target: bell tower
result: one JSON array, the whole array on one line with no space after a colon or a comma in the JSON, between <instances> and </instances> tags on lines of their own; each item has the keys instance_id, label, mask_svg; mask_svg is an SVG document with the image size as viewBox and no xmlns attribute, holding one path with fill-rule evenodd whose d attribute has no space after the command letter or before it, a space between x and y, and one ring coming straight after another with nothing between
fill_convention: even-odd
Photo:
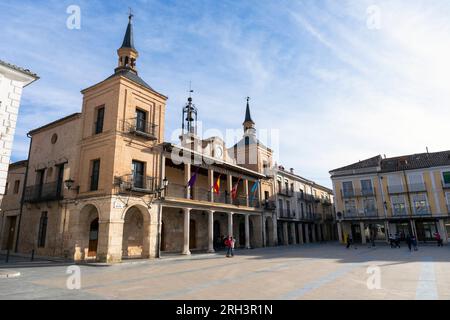
<instances>
[{"instance_id":1,"label":"bell tower","mask_svg":"<svg viewBox=\"0 0 450 320\"><path fill-rule=\"evenodd\" d=\"M133 29L132 20L134 16L130 11L129 20L126 32L123 41L121 48L119 48L117 52L119 57L118 67L114 70L117 72L123 70L129 70L137 74L136 65L136 61L139 55L137 50L135 48L134 44Z\"/></svg>"}]
</instances>

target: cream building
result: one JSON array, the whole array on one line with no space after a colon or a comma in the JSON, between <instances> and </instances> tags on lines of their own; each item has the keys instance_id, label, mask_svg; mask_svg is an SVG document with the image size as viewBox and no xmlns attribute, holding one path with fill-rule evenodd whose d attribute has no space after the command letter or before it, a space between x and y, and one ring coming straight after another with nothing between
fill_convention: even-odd
<instances>
[{"instance_id":1,"label":"cream building","mask_svg":"<svg viewBox=\"0 0 450 320\"><path fill-rule=\"evenodd\" d=\"M447 244L450 227L449 213L450 209L450 151L418 154L391 158L384 158L377 156L330 172L333 183L340 239L344 240L346 235L352 233L354 240L365 243L369 240L387 241L389 234L416 235L419 241L433 241L435 232L439 232L443 240Z\"/></svg>"},{"instance_id":2,"label":"cream building","mask_svg":"<svg viewBox=\"0 0 450 320\"><path fill-rule=\"evenodd\" d=\"M10 159L17 120L23 88L30 84L38 79L37 75L28 70L5 62L0 60L0 204L1 204L6 185L8 167L10 163Z\"/></svg>"},{"instance_id":3,"label":"cream building","mask_svg":"<svg viewBox=\"0 0 450 320\"><path fill-rule=\"evenodd\" d=\"M276 166L271 170L270 175L274 182L274 192L275 197L274 204L277 214L277 234L279 244L287 245L326 241L337 239L337 234L336 225L334 217L333 196L333 191L295 174L292 168L288 171L281 166Z\"/></svg>"}]
</instances>

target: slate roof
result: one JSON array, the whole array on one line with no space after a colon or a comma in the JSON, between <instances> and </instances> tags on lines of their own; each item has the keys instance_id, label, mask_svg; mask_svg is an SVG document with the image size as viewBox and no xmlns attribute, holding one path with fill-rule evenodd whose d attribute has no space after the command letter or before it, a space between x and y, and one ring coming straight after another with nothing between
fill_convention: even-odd
<instances>
[{"instance_id":1,"label":"slate roof","mask_svg":"<svg viewBox=\"0 0 450 320\"><path fill-rule=\"evenodd\" d=\"M384 159L380 156L373 157L353 164L330 171L330 173L339 175L341 171L343 175L345 171L355 171L363 169L378 168L380 172L393 172L397 171L421 169L450 165L450 151L441 151L443 152L425 153L417 154L388 158Z\"/></svg>"},{"instance_id":2,"label":"slate roof","mask_svg":"<svg viewBox=\"0 0 450 320\"><path fill-rule=\"evenodd\" d=\"M122 45L122 48L130 48L135 50L134 43L133 29L132 22L132 15L131 16L130 14L129 21Z\"/></svg>"},{"instance_id":3,"label":"slate roof","mask_svg":"<svg viewBox=\"0 0 450 320\"><path fill-rule=\"evenodd\" d=\"M118 70L112 75L105 80L105 81L115 77L118 76L122 76L130 80L151 90L157 92L140 77L134 72L128 69L121 69L119 70Z\"/></svg>"}]
</instances>

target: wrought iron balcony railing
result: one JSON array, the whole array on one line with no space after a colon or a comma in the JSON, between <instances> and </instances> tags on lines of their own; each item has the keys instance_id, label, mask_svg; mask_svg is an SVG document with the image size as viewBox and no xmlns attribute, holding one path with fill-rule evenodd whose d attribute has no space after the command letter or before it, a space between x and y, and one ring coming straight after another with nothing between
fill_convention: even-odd
<instances>
[{"instance_id":1,"label":"wrought iron balcony railing","mask_svg":"<svg viewBox=\"0 0 450 320\"><path fill-rule=\"evenodd\" d=\"M24 201L30 203L35 203L49 201L55 201L63 199L62 188L62 183L55 182L51 183L46 183L46 184L30 186L26 187L24 197Z\"/></svg>"},{"instance_id":2,"label":"wrought iron balcony railing","mask_svg":"<svg viewBox=\"0 0 450 320\"><path fill-rule=\"evenodd\" d=\"M391 194L399 194L404 193L406 192L404 186L402 185L388 185L388 193Z\"/></svg>"},{"instance_id":3,"label":"wrought iron balcony railing","mask_svg":"<svg viewBox=\"0 0 450 320\"><path fill-rule=\"evenodd\" d=\"M156 192L156 179L153 177L135 174L128 174L118 178L120 187L124 191L131 191L145 193L152 193Z\"/></svg>"},{"instance_id":4,"label":"wrought iron balcony railing","mask_svg":"<svg viewBox=\"0 0 450 320\"><path fill-rule=\"evenodd\" d=\"M289 189L283 188L284 189L280 189L278 192L279 195L290 197L293 197L294 193L295 192Z\"/></svg>"},{"instance_id":5,"label":"wrought iron balcony railing","mask_svg":"<svg viewBox=\"0 0 450 320\"><path fill-rule=\"evenodd\" d=\"M426 184L424 183L416 183L412 184L409 184L408 187L409 192L425 192L427 191Z\"/></svg>"},{"instance_id":6,"label":"wrought iron balcony railing","mask_svg":"<svg viewBox=\"0 0 450 320\"><path fill-rule=\"evenodd\" d=\"M157 140L158 138L158 134L157 130L158 126L153 123L137 118L133 118L125 121L124 122L124 128L125 132L131 133L135 135L143 137L149 140Z\"/></svg>"},{"instance_id":7,"label":"wrought iron balcony railing","mask_svg":"<svg viewBox=\"0 0 450 320\"><path fill-rule=\"evenodd\" d=\"M288 219L295 220L296 218L295 211L286 209L280 209L279 216L282 219Z\"/></svg>"},{"instance_id":8,"label":"wrought iron balcony railing","mask_svg":"<svg viewBox=\"0 0 450 320\"><path fill-rule=\"evenodd\" d=\"M272 211L276 209L276 205L275 201L265 200L263 203L265 211L266 210L272 210Z\"/></svg>"},{"instance_id":9,"label":"wrought iron balcony railing","mask_svg":"<svg viewBox=\"0 0 450 320\"><path fill-rule=\"evenodd\" d=\"M343 199L353 198L364 197L374 197L375 195L375 190L373 189L363 189L342 190L341 191L341 195Z\"/></svg>"}]
</instances>

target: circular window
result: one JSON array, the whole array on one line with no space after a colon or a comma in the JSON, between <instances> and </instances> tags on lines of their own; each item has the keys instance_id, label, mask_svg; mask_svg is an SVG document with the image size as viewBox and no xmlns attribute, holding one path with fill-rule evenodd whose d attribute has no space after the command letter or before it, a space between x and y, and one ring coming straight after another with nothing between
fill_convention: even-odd
<instances>
[{"instance_id":1,"label":"circular window","mask_svg":"<svg viewBox=\"0 0 450 320\"><path fill-rule=\"evenodd\" d=\"M56 133L52 135L51 139L51 143L54 144L56 143L58 139L58 135Z\"/></svg>"}]
</instances>

